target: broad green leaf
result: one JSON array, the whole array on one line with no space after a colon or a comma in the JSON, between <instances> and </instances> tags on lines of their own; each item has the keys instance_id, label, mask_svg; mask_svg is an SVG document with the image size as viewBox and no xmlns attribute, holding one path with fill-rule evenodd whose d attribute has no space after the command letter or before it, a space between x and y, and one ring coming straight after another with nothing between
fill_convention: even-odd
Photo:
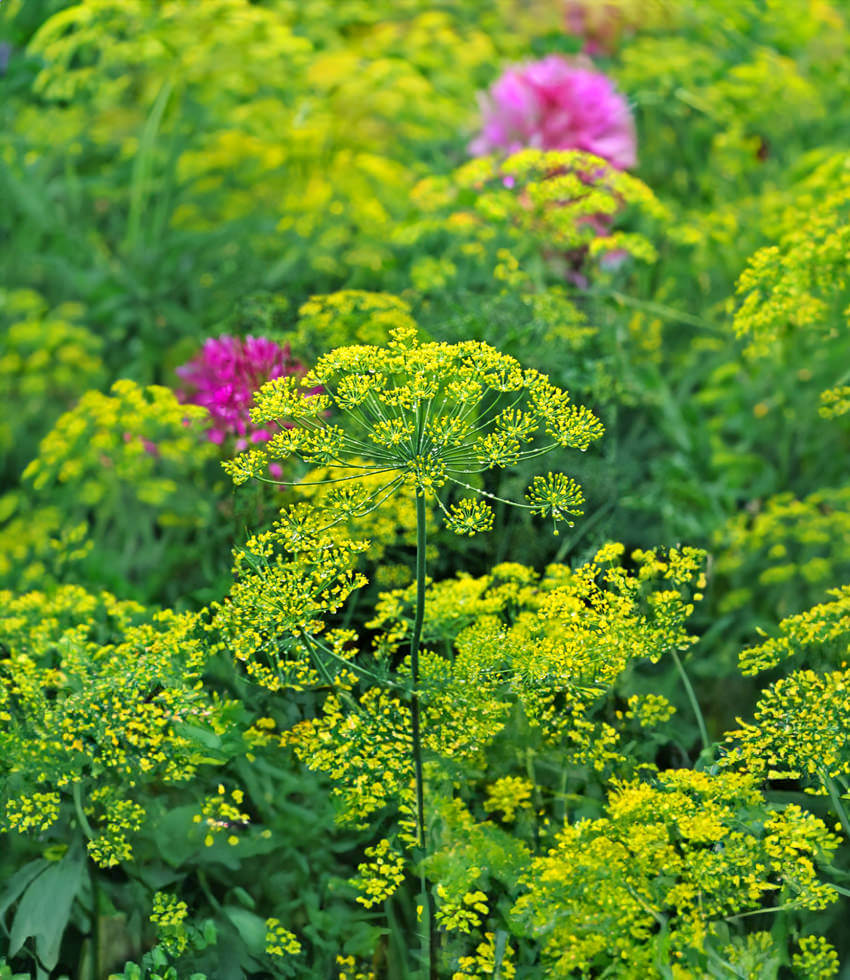
<instances>
[{"instance_id":1,"label":"broad green leaf","mask_svg":"<svg viewBox=\"0 0 850 980\"><path fill-rule=\"evenodd\" d=\"M36 951L41 962L48 970L52 970L58 962L61 940L70 915L72 905L83 878L85 860L81 844L77 842L68 852L61 862L48 867L34 878L23 893L12 924L10 935L9 954L14 957L29 938L34 938Z\"/></svg>"}]
</instances>

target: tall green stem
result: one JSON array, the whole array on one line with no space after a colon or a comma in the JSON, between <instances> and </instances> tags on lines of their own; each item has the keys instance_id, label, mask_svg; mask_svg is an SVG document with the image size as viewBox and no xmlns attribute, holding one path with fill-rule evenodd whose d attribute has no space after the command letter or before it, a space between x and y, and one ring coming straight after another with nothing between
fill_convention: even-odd
<instances>
[{"instance_id":1,"label":"tall green stem","mask_svg":"<svg viewBox=\"0 0 850 980\"><path fill-rule=\"evenodd\" d=\"M839 791L834 780L825 769L821 769L819 774L822 781L828 791L833 806L845 833L850 837L850 822Z\"/></svg>"},{"instance_id":2,"label":"tall green stem","mask_svg":"<svg viewBox=\"0 0 850 980\"><path fill-rule=\"evenodd\" d=\"M700 707L695 692L677 652L673 649L672 654L674 661L683 683L687 696L689 700L698 724L704 749L710 749L711 743Z\"/></svg>"},{"instance_id":3,"label":"tall green stem","mask_svg":"<svg viewBox=\"0 0 850 980\"><path fill-rule=\"evenodd\" d=\"M98 888L95 869L90 863L89 872L92 901L90 936L91 960L91 974L94 980L99 977L100 944ZM79 826L82 832L89 841L94 839L95 833L85 814L82 796L81 781L75 781L71 787L73 803Z\"/></svg>"},{"instance_id":4,"label":"tall green stem","mask_svg":"<svg viewBox=\"0 0 850 980\"><path fill-rule=\"evenodd\" d=\"M412 685L411 702L411 718L417 818L417 832L420 861L424 861L426 854L426 835L419 685L419 653L425 606L426 572L426 511L424 494L417 491L416 502L417 534L416 574L416 605L410 649ZM432 980L436 980L436 932L428 892L424 867L420 874L420 898L422 909L422 954L427 976Z\"/></svg>"}]
</instances>

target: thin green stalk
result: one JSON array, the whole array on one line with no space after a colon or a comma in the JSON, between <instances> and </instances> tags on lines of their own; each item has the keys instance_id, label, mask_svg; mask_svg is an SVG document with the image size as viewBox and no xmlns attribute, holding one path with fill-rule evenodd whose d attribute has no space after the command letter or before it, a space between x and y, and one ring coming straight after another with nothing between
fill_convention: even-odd
<instances>
[{"instance_id":1,"label":"thin green stalk","mask_svg":"<svg viewBox=\"0 0 850 980\"><path fill-rule=\"evenodd\" d=\"M677 652L673 649L672 654L675 664L680 675L686 692L698 724L704 749L709 749L712 744L708 734L701 709L692 685Z\"/></svg>"},{"instance_id":2,"label":"thin green stalk","mask_svg":"<svg viewBox=\"0 0 850 980\"><path fill-rule=\"evenodd\" d=\"M426 572L426 511L424 494L417 490L416 501L417 532L416 577L416 605L410 649L412 683L411 710L412 739L417 815L417 831L420 860L424 861L426 854L426 832L419 687L419 653L425 606ZM420 899L422 908L423 926L421 933L423 962L430 980L436 980L436 932L428 892L424 866L420 876Z\"/></svg>"},{"instance_id":3,"label":"thin green stalk","mask_svg":"<svg viewBox=\"0 0 850 980\"><path fill-rule=\"evenodd\" d=\"M723 335L724 331L702 318L660 303L642 300L616 291L599 291L593 295L610 298L621 305L643 310L665 318L677 321L701 328L717 335Z\"/></svg>"},{"instance_id":4,"label":"thin green stalk","mask_svg":"<svg viewBox=\"0 0 850 980\"><path fill-rule=\"evenodd\" d=\"M821 771L821 778L827 788L832 804L846 835L850 838L850 821L840 795L833 779L827 772Z\"/></svg>"},{"instance_id":5,"label":"thin green stalk","mask_svg":"<svg viewBox=\"0 0 850 980\"><path fill-rule=\"evenodd\" d=\"M163 117L174 86L172 79L167 79L160 88L142 132L140 143L133 166L130 190L130 202L125 240L125 245L130 252L138 246L141 235L141 226L142 218L153 183L152 177L156 142Z\"/></svg>"},{"instance_id":6,"label":"thin green stalk","mask_svg":"<svg viewBox=\"0 0 850 980\"><path fill-rule=\"evenodd\" d=\"M100 966L100 944L101 946L99 911L99 892L94 864L89 862L89 874L92 900L91 925L91 948L92 952L91 963L91 974L92 980L100 980L101 973Z\"/></svg>"},{"instance_id":7,"label":"thin green stalk","mask_svg":"<svg viewBox=\"0 0 850 980\"><path fill-rule=\"evenodd\" d=\"M93 980L97 980L99 973L99 944L100 946L98 903L98 891L94 868L89 866L90 885L92 896L91 929L90 939L91 945L91 967ZM94 840L95 834L84 812L82 797L81 783L77 781L72 784L72 799L79 826L88 840Z\"/></svg>"},{"instance_id":8,"label":"thin green stalk","mask_svg":"<svg viewBox=\"0 0 850 980\"><path fill-rule=\"evenodd\" d=\"M76 815L81 829L85 835L89 840L93 840L96 836L84 812L82 802L81 785L78 780L72 784L72 797Z\"/></svg>"}]
</instances>

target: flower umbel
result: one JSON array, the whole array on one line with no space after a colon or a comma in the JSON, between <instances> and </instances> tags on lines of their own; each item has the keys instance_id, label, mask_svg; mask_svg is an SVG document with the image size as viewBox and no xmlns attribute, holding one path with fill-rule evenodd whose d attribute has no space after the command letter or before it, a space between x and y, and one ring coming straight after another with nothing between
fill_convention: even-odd
<instances>
[{"instance_id":1,"label":"flower umbel","mask_svg":"<svg viewBox=\"0 0 850 980\"><path fill-rule=\"evenodd\" d=\"M388 346L347 346L325 355L305 378L281 377L267 383L258 394L250 416L254 426L279 429L266 443L224 464L237 484L252 477L263 479L267 466L295 454L308 463L346 470L339 483L358 480L358 475L386 474L386 481L368 491L343 487L334 491L325 506L349 515L368 512L406 483L419 495L434 498L452 530L465 535L490 528L492 516L487 502L467 496L450 510L442 498L445 487L499 500L469 483L488 469L509 467L559 448L586 449L602 432L602 424L588 409L572 404L568 394L535 370L523 370L517 361L480 342L419 343L411 327L393 330ZM562 522L579 513L582 497L576 483L560 474L549 474L530 489L527 504L515 504ZM321 387L323 394L305 394L305 389Z\"/></svg>"}]
</instances>

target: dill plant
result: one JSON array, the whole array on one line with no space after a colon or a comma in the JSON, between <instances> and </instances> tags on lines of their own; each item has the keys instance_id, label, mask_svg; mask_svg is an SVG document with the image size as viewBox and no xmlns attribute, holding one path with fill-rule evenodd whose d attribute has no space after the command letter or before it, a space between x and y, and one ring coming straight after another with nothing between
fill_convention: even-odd
<instances>
[{"instance_id":1,"label":"dill plant","mask_svg":"<svg viewBox=\"0 0 850 980\"><path fill-rule=\"evenodd\" d=\"M269 626L258 646L275 649L271 668L246 654L252 672L269 687L327 685L339 693L335 708L342 728L344 708L355 706L348 690L362 675L383 683L370 693L374 715L390 718L408 702L415 818L412 839L422 859L427 852L420 659L426 595L427 511L435 505L448 529L468 537L493 528L492 500L510 503L551 520L553 531L581 512L583 497L577 482L561 473L534 476L522 502L502 500L481 487L480 478L488 469L510 467L562 448L586 449L603 432L599 420L536 370L522 369L518 362L483 343L420 343L411 324L393 327L386 347L364 345L340 348L322 357L304 379L277 378L262 386L251 414L253 424L279 429L267 442L224 464L237 484L252 478L271 482L268 468L293 456L326 469L336 487L325 495L324 512L300 505L284 513L277 536L299 560L291 564L260 548L265 573L261 582L246 584L247 595L221 608L217 622L233 635L239 631L233 616L244 615L246 626L257 603L273 606L262 618ZM414 489L416 516L416 599L408 652L409 687L355 664L348 633L333 631L321 641L322 617L337 610L362 580L353 572L353 560L363 543L345 542L333 529L345 519L372 512L405 486ZM422 872L423 964L428 976L436 976L436 930ZM402 790L406 767L396 777ZM321 394L304 394L310 388L321 388Z\"/></svg>"}]
</instances>

